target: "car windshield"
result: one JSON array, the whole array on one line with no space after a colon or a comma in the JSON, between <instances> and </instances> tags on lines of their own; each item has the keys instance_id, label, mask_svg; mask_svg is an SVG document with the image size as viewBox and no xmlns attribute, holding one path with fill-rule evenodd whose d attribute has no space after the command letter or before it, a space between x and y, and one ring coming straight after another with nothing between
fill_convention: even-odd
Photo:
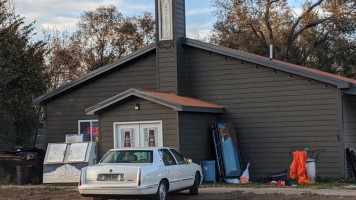
<instances>
[{"instance_id":1,"label":"car windshield","mask_svg":"<svg viewBox=\"0 0 356 200\"><path fill-rule=\"evenodd\" d=\"M110 151L107 153L105 155L100 162L101 163L152 163L153 159L153 155L152 151L136 150L121 150L119 151Z\"/></svg>"}]
</instances>

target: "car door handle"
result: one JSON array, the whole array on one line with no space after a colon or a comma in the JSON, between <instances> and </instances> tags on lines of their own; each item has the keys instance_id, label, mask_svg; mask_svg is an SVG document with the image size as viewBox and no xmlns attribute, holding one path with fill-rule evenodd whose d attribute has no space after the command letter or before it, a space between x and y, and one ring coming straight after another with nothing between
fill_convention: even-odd
<instances>
[{"instance_id":1,"label":"car door handle","mask_svg":"<svg viewBox=\"0 0 356 200\"><path fill-rule=\"evenodd\" d=\"M183 172L186 170L183 170L185 169L181 170Z\"/></svg>"}]
</instances>

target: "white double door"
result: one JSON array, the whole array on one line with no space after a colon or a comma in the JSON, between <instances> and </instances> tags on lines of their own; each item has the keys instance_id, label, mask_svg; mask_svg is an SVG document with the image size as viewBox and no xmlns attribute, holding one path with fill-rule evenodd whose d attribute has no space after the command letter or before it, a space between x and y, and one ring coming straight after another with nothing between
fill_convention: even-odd
<instances>
[{"instance_id":1,"label":"white double door","mask_svg":"<svg viewBox=\"0 0 356 200\"><path fill-rule=\"evenodd\" d=\"M162 128L162 121L156 121L154 122L134 122L114 123L114 148L135 147L163 147Z\"/></svg>"}]
</instances>

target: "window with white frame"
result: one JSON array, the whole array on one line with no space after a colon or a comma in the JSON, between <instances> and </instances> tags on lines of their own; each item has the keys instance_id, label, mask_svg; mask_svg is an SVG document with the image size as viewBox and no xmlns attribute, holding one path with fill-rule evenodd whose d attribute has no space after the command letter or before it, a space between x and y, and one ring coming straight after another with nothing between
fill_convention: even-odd
<instances>
[{"instance_id":1,"label":"window with white frame","mask_svg":"<svg viewBox=\"0 0 356 200\"><path fill-rule=\"evenodd\" d=\"M89 136L90 140L91 141L95 142L99 142L99 127L98 120L78 120L78 134L84 134Z\"/></svg>"}]
</instances>

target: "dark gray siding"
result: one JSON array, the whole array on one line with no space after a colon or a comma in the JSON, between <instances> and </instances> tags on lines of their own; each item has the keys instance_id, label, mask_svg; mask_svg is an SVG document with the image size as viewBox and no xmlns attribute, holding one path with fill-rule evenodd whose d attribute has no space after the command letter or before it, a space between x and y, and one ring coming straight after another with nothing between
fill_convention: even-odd
<instances>
[{"instance_id":1,"label":"dark gray siding","mask_svg":"<svg viewBox=\"0 0 356 200\"><path fill-rule=\"evenodd\" d=\"M178 42L181 37L185 37L186 33L185 24L185 0L173 0L173 11L172 15L173 19L173 40L165 41L159 41L158 37L159 27L156 27L157 32L156 39L158 41L157 46L157 81L158 79L157 86L158 90L163 91L171 92L176 94L183 95L179 91L186 86L183 81L179 80L184 76L185 71L181 70L183 65L183 58L182 45ZM157 0L156 3L156 13L158 13L157 6ZM158 14L156 14L156 21L158 21Z\"/></svg>"},{"instance_id":2,"label":"dark gray siding","mask_svg":"<svg viewBox=\"0 0 356 200\"><path fill-rule=\"evenodd\" d=\"M173 93L177 93L177 56L176 47L175 45L171 46L173 44L172 41L166 42L162 42L162 41L158 44L157 51L157 72L158 78L157 84L158 84L157 88L161 91L171 92Z\"/></svg>"},{"instance_id":3,"label":"dark gray siding","mask_svg":"<svg viewBox=\"0 0 356 200\"><path fill-rule=\"evenodd\" d=\"M175 26L176 26L175 30L176 38L184 37L186 36L185 21L185 0L175 0L175 5L173 5L173 14L175 11L175 19L173 19L174 25Z\"/></svg>"},{"instance_id":4,"label":"dark gray siding","mask_svg":"<svg viewBox=\"0 0 356 200\"><path fill-rule=\"evenodd\" d=\"M225 112L219 119L225 121L232 121L237 130L242 159L244 164L251 162L250 174L254 177L265 177L266 173L289 169L292 159L291 151L302 150L307 146L312 150L324 149L317 162L317 176L341 177L342 166L340 156L338 137L338 115L337 88L320 82L289 74L253 64L211 53L191 47L185 47L186 64L190 86L187 92L193 97L215 103L224 106Z\"/></svg>"},{"instance_id":5,"label":"dark gray siding","mask_svg":"<svg viewBox=\"0 0 356 200\"><path fill-rule=\"evenodd\" d=\"M344 135L343 139L344 143L344 148L352 148L356 149L356 96L352 95L343 94L342 99L343 97L343 113L344 131ZM345 159L346 163L346 177L352 177L352 170L350 161L347 159Z\"/></svg>"},{"instance_id":6,"label":"dark gray siding","mask_svg":"<svg viewBox=\"0 0 356 200\"><path fill-rule=\"evenodd\" d=\"M47 110L46 119L47 141L48 143L55 142L65 142L65 134L78 133L78 120L97 119L97 116L87 116L83 110L87 108L110 97L111 97L131 88L156 89L156 59L155 54L151 54L140 60L121 67L120 69L100 78L58 98L49 102L44 106Z\"/></svg>"},{"instance_id":7,"label":"dark gray siding","mask_svg":"<svg viewBox=\"0 0 356 200\"><path fill-rule=\"evenodd\" d=\"M345 148L356 148L356 96L344 94L343 97L343 104L344 124L344 138Z\"/></svg>"},{"instance_id":8,"label":"dark gray siding","mask_svg":"<svg viewBox=\"0 0 356 200\"><path fill-rule=\"evenodd\" d=\"M185 92L185 88L188 87L186 80L186 71L184 63L184 54L182 44L179 42L177 43L176 44L177 64L177 82L178 80L177 87L177 93L178 95L187 96ZM175 21L177 40L179 41L182 36L183 37L186 37L185 15L185 0L176 0L175 7L176 17Z\"/></svg>"},{"instance_id":9,"label":"dark gray siding","mask_svg":"<svg viewBox=\"0 0 356 200\"><path fill-rule=\"evenodd\" d=\"M187 71L185 63L184 54L184 50L182 44L178 44L177 47L177 78L178 82L177 85L178 87L177 94L183 96L188 96L188 94L186 90L187 87L189 87L187 77Z\"/></svg>"},{"instance_id":10,"label":"dark gray siding","mask_svg":"<svg viewBox=\"0 0 356 200\"><path fill-rule=\"evenodd\" d=\"M41 149L45 150L47 148L46 139L45 131L43 127L44 127L44 125L40 127L37 132L36 139L35 147Z\"/></svg>"},{"instance_id":11,"label":"dark gray siding","mask_svg":"<svg viewBox=\"0 0 356 200\"><path fill-rule=\"evenodd\" d=\"M113 134L113 123L118 122L124 122L147 121L162 121L163 139L163 145L169 147L179 149L178 130L177 124L178 120L178 113L172 109L137 97L132 97L125 102L119 105L113 107L99 114L100 130L100 136L101 134L99 149L100 157L108 150L114 147ZM134 107L136 103L140 103L140 110L135 110Z\"/></svg>"},{"instance_id":12,"label":"dark gray siding","mask_svg":"<svg viewBox=\"0 0 356 200\"><path fill-rule=\"evenodd\" d=\"M189 158L193 160L193 162L200 163L200 161L209 160L215 160L215 156L213 146L212 137L209 131L209 127L215 122L217 118L216 114L203 113L183 112L179 112L179 136L180 150L182 154Z\"/></svg>"}]
</instances>

